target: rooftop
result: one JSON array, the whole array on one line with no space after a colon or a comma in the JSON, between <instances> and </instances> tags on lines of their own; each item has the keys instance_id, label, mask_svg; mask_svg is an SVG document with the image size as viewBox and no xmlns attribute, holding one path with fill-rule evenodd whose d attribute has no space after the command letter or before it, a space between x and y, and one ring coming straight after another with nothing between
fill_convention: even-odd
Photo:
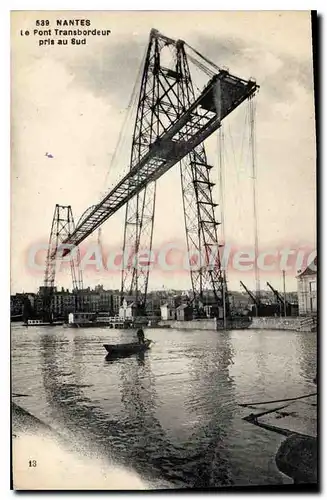
<instances>
[{"instance_id":1,"label":"rooftop","mask_svg":"<svg viewBox=\"0 0 327 500\"><path fill-rule=\"evenodd\" d=\"M297 277L298 278L306 276L313 275L311 276L317 275L317 255L314 260L307 266L305 270L300 273Z\"/></svg>"}]
</instances>

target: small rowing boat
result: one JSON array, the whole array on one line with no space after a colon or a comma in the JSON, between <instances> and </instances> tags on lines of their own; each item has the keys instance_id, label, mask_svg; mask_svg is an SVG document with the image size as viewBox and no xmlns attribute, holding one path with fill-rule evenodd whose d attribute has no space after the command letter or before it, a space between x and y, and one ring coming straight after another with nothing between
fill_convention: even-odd
<instances>
[{"instance_id":1,"label":"small rowing boat","mask_svg":"<svg viewBox=\"0 0 327 500\"><path fill-rule=\"evenodd\" d=\"M135 343L117 344L112 345L110 344L105 344L103 345L107 352L109 356L127 356L136 353L143 352L149 349L152 341L147 338L144 343L134 342Z\"/></svg>"}]
</instances>

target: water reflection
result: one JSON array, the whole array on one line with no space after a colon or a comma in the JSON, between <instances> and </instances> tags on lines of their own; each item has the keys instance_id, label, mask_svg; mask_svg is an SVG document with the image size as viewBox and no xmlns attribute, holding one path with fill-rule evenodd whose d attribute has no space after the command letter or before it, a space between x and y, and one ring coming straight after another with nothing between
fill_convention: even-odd
<instances>
[{"instance_id":1,"label":"water reflection","mask_svg":"<svg viewBox=\"0 0 327 500\"><path fill-rule=\"evenodd\" d=\"M228 332L220 332L219 336L213 344L204 349L200 355L192 356L189 361L189 369L192 374L193 383L190 387L189 411L197 417L198 425L190 440L196 443L200 459L197 467L196 482L199 487L208 486L227 485L232 483L229 457L226 445L226 422L230 422L233 417L233 406L230 402L234 400L233 392L234 384L230 372L230 367L233 363L234 354Z\"/></svg>"},{"instance_id":2,"label":"water reflection","mask_svg":"<svg viewBox=\"0 0 327 500\"><path fill-rule=\"evenodd\" d=\"M62 347L62 341L55 336L45 335L40 338L40 344L42 360L43 385L45 390L48 404L52 410L52 414L64 434L66 430L72 432L79 443L83 442L87 443L87 451L107 456L110 448L110 440L116 436L123 435L123 427L119 421L111 420L84 394L83 389L88 386L81 383L81 375L83 368L81 361L83 354L80 344L83 340L74 338L72 342L66 341L66 352ZM63 375L67 366L73 367L72 378L72 383L65 382ZM125 456L119 456L120 463L126 462Z\"/></svg>"},{"instance_id":3,"label":"water reflection","mask_svg":"<svg viewBox=\"0 0 327 500\"><path fill-rule=\"evenodd\" d=\"M143 466L145 471L150 464L153 471L178 485L199 486L198 479L199 451L190 443L173 443L164 429L159 419L157 410L161 406L156 389L155 377L151 369L151 361L148 353L141 353L127 359L119 364L121 402L124 409L123 418L125 437L125 444L128 443L131 462L139 471ZM201 486L210 486L207 482Z\"/></svg>"},{"instance_id":4,"label":"water reflection","mask_svg":"<svg viewBox=\"0 0 327 500\"><path fill-rule=\"evenodd\" d=\"M29 411L53 426L78 446L86 444L92 453L114 458L118 464L130 466L146 477L157 474L178 486L210 487L228 484L274 484L281 480L278 472L272 474L269 463L273 458L277 445L270 435L263 431L259 432L241 420L242 415L237 403L251 400L254 396L263 400L282 398L312 392L317 388L311 383L315 373L315 338L312 334L261 331L209 332L157 331L150 332L156 342L149 352L123 359L106 362L103 343L127 342L120 332L78 331L37 328L26 333L21 329L13 332L13 392L30 395L18 402ZM299 409L304 433L311 427L309 411L315 412L310 404L303 405Z\"/></svg>"},{"instance_id":5,"label":"water reflection","mask_svg":"<svg viewBox=\"0 0 327 500\"><path fill-rule=\"evenodd\" d=\"M71 342L47 335L40 338L40 349L42 360L43 383L45 390L48 404L52 409L52 415L60 425L63 432L67 429L73 434L78 443L85 442L87 446L84 451L107 456L113 450L114 455L109 458L116 460L121 465L132 466L141 474L156 474L168 480L174 480L176 485L185 485L187 474L183 470L186 462L193 457L184 454L182 447L179 448L169 442L155 414L156 406L155 382L147 355L129 358L119 365L121 400L124 410L119 419L112 419L90 400L85 395L83 389L88 386L82 383L81 376L84 364L83 359L88 339L74 338ZM63 377L67 366L73 367L71 384L66 382Z\"/></svg>"},{"instance_id":6,"label":"water reflection","mask_svg":"<svg viewBox=\"0 0 327 500\"><path fill-rule=\"evenodd\" d=\"M300 334L298 339L299 351L299 361L301 373L308 383L313 383L317 370L317 353L315 345L316 345L316 333L306 333L306 335Z\"/></svg>"},{"instance_id":7,"label":"water reflection","mask_svg":"<svg viewBox=\"0 0 327 500\"><path fill-rule=\"evenodd\" d=\"M139 461L144 464L149 462L156 467L156 460L160 457L158 450L166 450L171 446L167 439L159 421L156 416L156 411L158 403L155 388L155 379L151 369L151 366L148 354L143 353L143 357L137 356L130 358L124 362L119 364L120 387L121 401L123 408L123 413L124 423L131 454L132 461Z\"/></svg>"},{"instance_id":8,"label":"water reflection","mask_svg":"<svg viewBox=\"0 0 327 500\"><path fill-rule=\"evenodd\" d=\"M268 367L267 358L271 354L269 352L269 348L267 344L267 338L264 334L258 337L258 342L256 347L253 351L253 360L255 364L255 371L257 375L261 379L264 386L269 382L269 372ZM268 352L268 356L267 355Z\"/></svg>"},{"instance_id":9,"label":"water reflection","mask_svg":"<svg viewBox=\"0 0 327 500\"><path fill-rule=\"evenodd\" d=\"M135 358L137 361L139 365L144 365L145 354L144 352L141 352L137 353L132 353L128 355L122 355L124 354L118 355L114 355L114 356L108 353L105 357L105 364L110 364L115 363L119 360L125 359L128 358Z\"/></svg>"}]
</instances>

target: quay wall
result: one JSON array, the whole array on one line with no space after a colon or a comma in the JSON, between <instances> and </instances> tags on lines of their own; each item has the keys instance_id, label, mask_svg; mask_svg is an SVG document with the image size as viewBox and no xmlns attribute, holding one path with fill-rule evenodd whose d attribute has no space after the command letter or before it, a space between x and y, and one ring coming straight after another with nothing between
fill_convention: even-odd
<instances>
[{"instance_id":1,"label":"quay wall","mask_svg":"<svg viewBox=\"0 0 327 500\"><path fill-rule=\"evenodd\" d=\"M168 327L175 329L181 329L208 330L224 330L224 325L223 320L218 320L214 318L210 319L196 319L187 321L167 320L163 321L159 321L158 326L164 327ZM244 329L248 328L250 324L249 320L237 319L239 320L228 321L226 325L227 329Z\"/></svg>"},{"instance_id":2,"label":"quay wall","mask_svg":"<svg viewBox=\"0 0 327 500\"><path fill-rule=\"evenodd\" d=\"M239 329L282 330L310 332L314 329L314 325L310 320L299 317L259 317L250 319L236 319L227 322L227 329ZM220 330L224 329L223 320L211 319L203 319L184 321L171 320L159 321L158 327L169 327L174 329L215 330Z\"/></svg>"},{"instance_id":3,"label":"quay wall","mask_svg":"<svg viewBox=\"0 0 327 500\"><path fill-rule=\"evenodd\" d=\"M285 330L309 332L312 331L313 324L309 321L305 321L303 318L299 317L256 317L252 319L249 328L252 329Z\"/></svg>"},{"instance_id":4,"label":"quay wall","mask_svg":"<svg viewBox=\"0 0 327 500\"><path fill-rule=\"evenodd\" d=\"M216 321L213 317L213 319L190 320L189 321L163 320L158 323L158 326L166 327L168 326L174 329L183 329L206 330L217 330Z\"/></svg>"}]
</instances>

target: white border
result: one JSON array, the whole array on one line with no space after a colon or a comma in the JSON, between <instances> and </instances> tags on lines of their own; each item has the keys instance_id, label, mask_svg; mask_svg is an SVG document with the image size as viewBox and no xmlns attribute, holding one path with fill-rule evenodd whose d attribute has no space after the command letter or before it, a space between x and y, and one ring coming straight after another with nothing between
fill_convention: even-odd
<instances>
[{"instance_id":1,"label":"white border","mask_svg":"<svg viewBox=\"0 0 327 500\"><path fill-rule=\"evenodd\" d=\"M139 1L136 8L135 2L120 0L118 4L120 9L111 8L107 1L94 0L90 2L83 0L77 2L48 0L45 7L45 1L23 1L1 2L0 12L1 88L0 96L1 122L1 193L0 197L1 209L2 243L0 247L0 253L3 270L1 274L1 350L1 383L3 398L0 427L1 433L1 474L0 491L5 495L1 498L9 498L13 493L9 491L9 473L10 469L9 452L10 435L9 430L10 421L9 394L10 375L9 369L10 346L8 333L9 317L9 299L10 289L9 260L10 182L9 168L10 162L10 122L9 118L10 100L10 64L9 60L10 38L10 25L9 10L16 10L162 10L198 10L199 4L202 10L306 10L315 9L323 16L326 9L326 2L321 0L316 2L277 0L271 2L253 1L249 0L246 2L231 0L227 2L210 2L203 0L199 3L190 1L176 5L176 0L166 0L160 4L148 1ZM323 365L322 357L325 353L325 343L323 339L325 328L321 317L321 347L320 366L321 372ZM322 192L326 182L326 176L322 174L325 169L321 150L321 199L323 200ZM322 56L322 71L326 64L326 41L322 39L322 45L320 49ZM322 132L321 143L326 143L326 132L321 125ZM326 221L325 203L319 217ZM325 466L324 459L325 442L323 442L321 452L322 462ZM325 300L321 300L320 307L322 313L325 308ZM321 275L322 286L325 284L326 272ZM321 115L321 122L325 116L325 103ZM324 387L325 377L322 373L321 386ZM324 404L322 404L320 420L324 414ZM324 468L321 472L321 480L325 477ZM326 228L323 221L321 229ZM65 498L66 494L62 494L60 498ZM321 92L324 87L321 82ZM321 77L324 82L324 73ZM234 496L228 493L228 497ZM285 495L279 495L280 499ZM44 496L38 495L39 499Z\"/></svg>"}]
</instances>

